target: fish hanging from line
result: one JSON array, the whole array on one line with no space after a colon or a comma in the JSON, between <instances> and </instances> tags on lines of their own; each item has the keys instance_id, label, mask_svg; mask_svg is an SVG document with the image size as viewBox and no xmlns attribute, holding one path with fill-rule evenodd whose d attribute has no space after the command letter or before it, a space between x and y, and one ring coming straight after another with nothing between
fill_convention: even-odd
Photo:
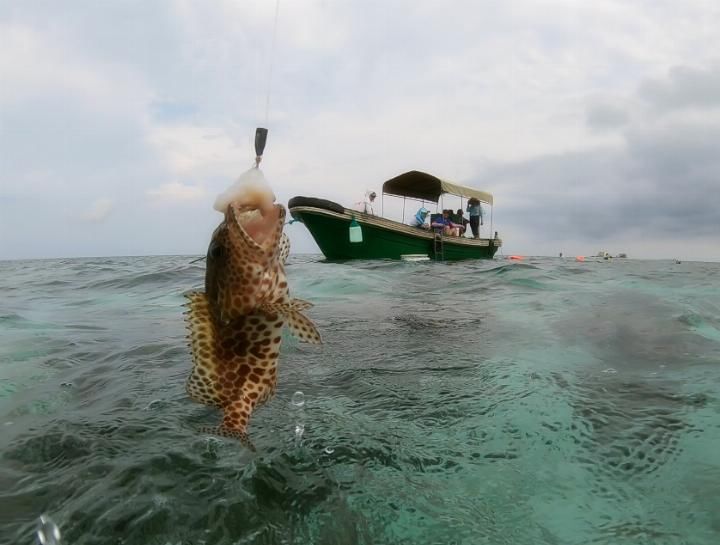
<instances>
[{"instance_id":1,"label":"fish hanging from line","mask_svg":"<svg viewBox=\"0 0 720 545\"><path fill-rule=\"evenodd\" d=\"M276 390L277 366L284 325L303 342L321 344L321 337L314 324L303 312L312 306L310 302L290 298L284 265L289 253L289 240L283 232L286 212L282 205L274 203L275 197L258 168L253 168L241 176L236 184L218 197L214 207L224 213L224 219L212 234L206 260L205 292L189 292L186 317L194 366L186 384L187 393L195 401L221 409L224 413L221 426L203 430L221 436L236 438L251 446L246 431L251 414L256 407L271 398Z\"/></svg>"}]
</instances>

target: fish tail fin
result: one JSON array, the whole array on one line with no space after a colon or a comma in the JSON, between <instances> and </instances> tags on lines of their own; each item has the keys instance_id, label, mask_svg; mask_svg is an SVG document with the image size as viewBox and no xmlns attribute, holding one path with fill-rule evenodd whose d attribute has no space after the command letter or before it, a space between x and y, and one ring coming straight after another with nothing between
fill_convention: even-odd
<instances>
[{"instance_id":1,"label":"fish tail fin","mask_svg":"<svg viewBox=\"0 0 720 545\"><path fill-rule=\"evenodd\" d=\"M239 431L235 429L231 429L221 425L222 426L204 427L199 428L200 433L201 433L234 439L239 441L243 445L255 453L256 448L252 442L251 442L247 433Z\"/></svg>"},{"instance_id":2,"label":"fish tail fin","mask_svg":"<svg viewBox=\"0 0 720 545\"><path fill-rule=\"evenodd\" d=\"M223 411L223 420L220 426L203 428L202 432L238 440L244 445L254 451L255 448L250 440L246 431L250 416L254 407L255 402L246 397L236 400L222 407Z\"/></svg>"}]
</instances>

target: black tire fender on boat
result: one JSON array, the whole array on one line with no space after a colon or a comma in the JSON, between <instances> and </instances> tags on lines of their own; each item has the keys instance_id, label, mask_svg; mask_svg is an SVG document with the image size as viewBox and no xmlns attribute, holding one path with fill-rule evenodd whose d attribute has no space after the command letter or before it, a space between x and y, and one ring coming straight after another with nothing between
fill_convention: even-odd
<instances>
[{"instance_id":1,"label":"black tire fender on boat","mask_svg":"<svg viewBox=\"0 0 720 545\"><path fill-rule=\"evenodd\" d=\"M291 198L288 202L288 209L291 209L295 207L304 206L319 208L339 213L343 213L345 209L344 207L337 203L327 200L309 197L299 196Z\"/></svg>"}]
</instances>

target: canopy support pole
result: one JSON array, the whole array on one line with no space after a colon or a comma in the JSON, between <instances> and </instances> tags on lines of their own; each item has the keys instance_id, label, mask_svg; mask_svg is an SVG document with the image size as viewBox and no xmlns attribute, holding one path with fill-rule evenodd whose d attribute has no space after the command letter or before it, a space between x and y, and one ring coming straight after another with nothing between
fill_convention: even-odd
<instances>
[{"instance_id":1,"label":"canopy support pole","mask_svg":"<svg viewBox=\"0 0 720 545\"><path fill-rule=\"evenodd\" d=\"M490 234L489 236L493 234L493 212L494 206L492 206L490 207L491 217L490 230Z\"/></svg>"}]
</instances>

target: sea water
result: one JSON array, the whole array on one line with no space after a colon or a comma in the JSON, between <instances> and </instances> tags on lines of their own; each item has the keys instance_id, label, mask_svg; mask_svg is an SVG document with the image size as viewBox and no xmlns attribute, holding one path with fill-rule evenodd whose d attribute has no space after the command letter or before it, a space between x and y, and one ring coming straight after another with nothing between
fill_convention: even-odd
<instances>
[{"instance_id":1,"label":"sea water","mask_svg":"<svg viewBox=\"0 0 720 545\"><path fill-rule=\"evenodd\" d=\"M66 544L619 544L720 544L720 264L666 261L531 259L457 262L325 262L318 256L293 256L287 268L292 295L315 303L309 313L324 337L323 347L305 346L286 334L280 359L277 395L252 416L249 432L257 451L197 431L220 420L217 410L190 401L183 387L191 366L182 314L183 292L203 286L204 264L185 256L0 262L0 543L31 543L39 538Z\"/></svg>"}]
</instances>

